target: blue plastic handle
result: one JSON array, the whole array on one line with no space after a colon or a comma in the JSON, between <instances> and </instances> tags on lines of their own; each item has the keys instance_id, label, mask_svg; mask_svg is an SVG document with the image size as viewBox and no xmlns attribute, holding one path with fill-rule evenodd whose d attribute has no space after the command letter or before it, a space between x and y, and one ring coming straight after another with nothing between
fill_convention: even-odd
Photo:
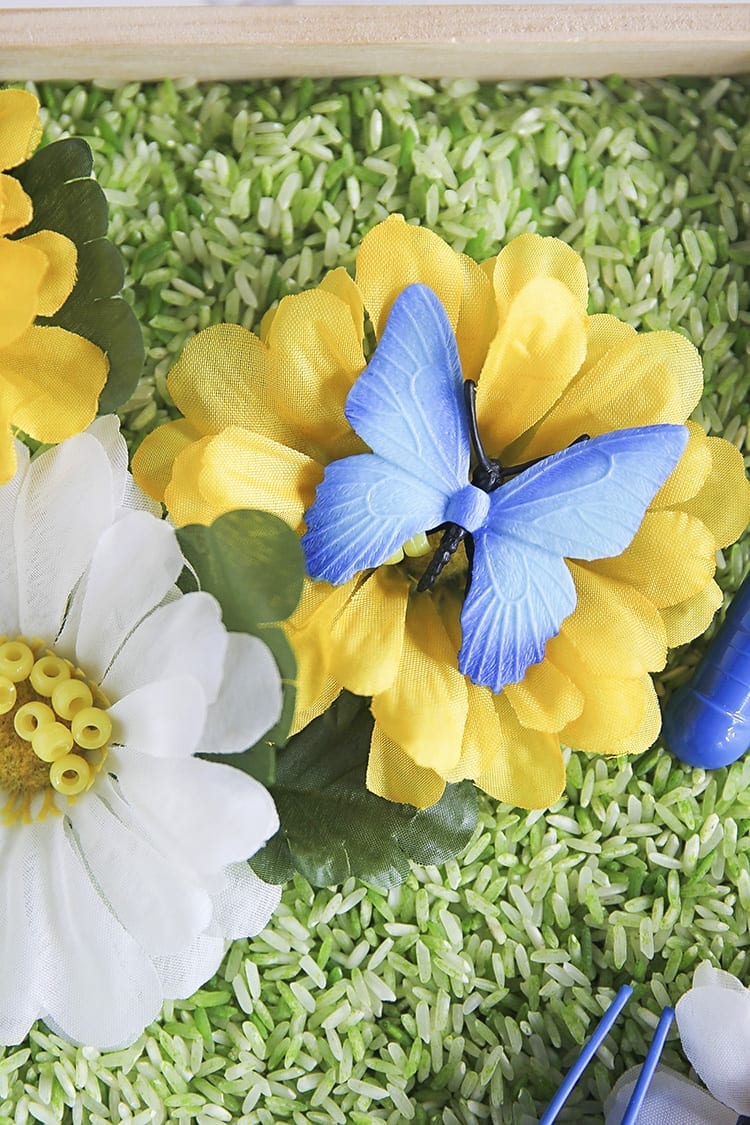
<instances>
[{"instance_id":1,"label":"blue plastic handle","mask_svg":"<svg viewBox=\"0 0 750 1125\"><path fill-rule=\"evenodd\" d=\"M690 683L675 692L665 712L663 726L664 739L675 756L689 765L712 769L728 765L742 756L750 746L750 575L743 582L727 612L725 620L698 666Z\"/></svg>"},{"instance_id":2,"label":"blue plastic handle","mask_svg":"<svg viewBox=\"0 0 750 1125\"><path fill-rule=\"evenodd\" d=\"M629 1101L620 1125L635 1125L663 1051L668 1033L674 1018L674 1010L670 1007L666 1007L663 1011L636 1084Z\"/></svg>"}]
</instances>

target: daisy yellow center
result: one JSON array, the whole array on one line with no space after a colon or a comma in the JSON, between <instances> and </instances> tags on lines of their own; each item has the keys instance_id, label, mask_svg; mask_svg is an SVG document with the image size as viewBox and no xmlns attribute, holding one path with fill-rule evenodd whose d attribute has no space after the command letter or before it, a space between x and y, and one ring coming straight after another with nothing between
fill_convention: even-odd
<instances>
[{"instance_id":1,"label":"daisy yellow center","mask_svg":"<svg viewBox=\"0 0 750 1125\"><path fill-rule=\"evenodd\" d=\"M55 795L73 799L90 788L106 757L113 724L106 710L109 704L99 688L69 661L58 656L40 641L19 638L0 638L0 792L6 797L0 815L5 823L43 819L50 813L59 813Z\"/></svg>"}]
</instances>

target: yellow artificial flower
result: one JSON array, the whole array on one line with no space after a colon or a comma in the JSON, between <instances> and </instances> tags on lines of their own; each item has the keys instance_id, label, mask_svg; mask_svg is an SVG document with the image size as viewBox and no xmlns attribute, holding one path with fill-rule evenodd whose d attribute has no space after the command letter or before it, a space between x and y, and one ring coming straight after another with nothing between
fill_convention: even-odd
<instances>
[{"instance_id":1,"label":"yellow artificial flower","mask_svg":"<svg viewBox=\"0 0 750 1125\"><path fill-rule=\"evenodd\" d=\"M438 236L393 215L362 240L354 282L343 269L331 272L316 290L285 298L263 321L260 337L229 324L208 328L190 341L169 376L169 389L184 419L164 425L145 440L134 460L134 476L153 497L164 500L176 523L209 523L228 509L254 506L275 512L300 532L326 463L364 449L342 412L347 393L365 366L363 307L379 338L395 298L412 282L425 283L439 296L455 332L464 375L478 382L478 424L487 453L508 465L557 452L579 437L642 425L685 422L701 397L702 373L698 353L682 335L666 331L641 334L609 315L588 315L586 268L572 249L556 239L523 234L482 267L450 249ZM668 646L684 643L705 629L722 599L713 577L716 549L733 542L750 520L750 490L738 449L689 422L689 442L678 466L654 499L632 544L618 558L568 563L577 591L577 607L547 645L544 660L497 696L458 672L460 584L437 582L431 591L416 594L414 580L427 560L411 559L377 568L339 587L309 580L287 631L299 662L297 731L324 711L343 689L372 698L373 730L367 787L388 799L425 807L439 800L446 783L467 778L501 801L529 808L549 806L565 786L561 745L606 755L640 752L653 743L660 729L660 712L650 673L664 667ZM448 569L467 570L466 556L453 558Z\"/></svg>"},{"instance_id":2,"label":"yellow artificial flower","mask_svg":"<svg viewBox=\"0 0 750 1125\"><path fill-rule=\"evenodd\" d=\"M16 456L12 432L18 428L42 443L57 443L86 428L95 418L99 396L107 377L108 363L102 351L89 341L60 327L35 325L36 317L51 317L61 308L75 286L77 251L73 242L57 232L46 230L21 238L7 237L29 224L33 214L32 201L15 178L4 173L28 160L42 139L38 100L31 94L21 90L0 90L0 320L0 484L8 482L16 472Z\"/></svg>"}]
</instances>

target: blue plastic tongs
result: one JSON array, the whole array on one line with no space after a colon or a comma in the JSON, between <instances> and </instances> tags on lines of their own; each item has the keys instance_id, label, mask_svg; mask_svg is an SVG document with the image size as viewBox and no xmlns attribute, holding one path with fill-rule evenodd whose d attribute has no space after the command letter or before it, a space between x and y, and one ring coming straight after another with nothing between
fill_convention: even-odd
<instances>
[{"instance_id":1,"label":"blue plastic tongs","mask_svg":"<svg viewBox=\"0 0 750 1125\"><path fill-rule=\"evenodd\" d=\"M553 1125L558 1115L587 1066L603 1042L632 993L632 988L626 985L621 988L599 1022L541 1118L538 1125ZM621 1125L634 1125L659 1062L670 1026L674 1018L674 1010L668 1006L663 1011L637 1082L627 1106Z\"/></svg>"}]
</instances>

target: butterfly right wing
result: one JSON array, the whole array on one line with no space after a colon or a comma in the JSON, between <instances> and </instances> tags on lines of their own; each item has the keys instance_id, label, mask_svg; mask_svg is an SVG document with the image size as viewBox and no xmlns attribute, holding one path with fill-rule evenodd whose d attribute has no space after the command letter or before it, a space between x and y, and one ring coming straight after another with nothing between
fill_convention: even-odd
<instances>
[{"instance_id":1,"label":"butterfly right wing","mask_svg":"<svg viewBox=\"0 0 750 1125\"><path fill-rule=\"evenodd\" d=\"M459 655L459 669L474 682L499 692L508 684L522 680L528 666L542 660L547 641L556 634L576 604L575 588L564 558L590 560L617 556L630 544L653 497L679 462L689 434L683 425L655 425L604 434L550 456L491 494L488 519L475 533L471 581L461 616L463 642Z\"/></svg>"},{"instance_id":2,"label":"butterfly right wing","mask_svg":"<svg viewBox=\"0 0 750 1125\"><path fill-rule=\"evenodd\" d=\"M468 483L470 447L463 395L463 381L454 333L441 302L429 287L415 283L403 291L393 304L383 335L367 368L357 379L347 399L345 413L353 428L374 452L341 459L328 465L312 506L306 512L307 533L301 538L309 576L341 585L359 571L380 565L414 535L442 524L450 498Z\"/></svg>"}]
</instances>

